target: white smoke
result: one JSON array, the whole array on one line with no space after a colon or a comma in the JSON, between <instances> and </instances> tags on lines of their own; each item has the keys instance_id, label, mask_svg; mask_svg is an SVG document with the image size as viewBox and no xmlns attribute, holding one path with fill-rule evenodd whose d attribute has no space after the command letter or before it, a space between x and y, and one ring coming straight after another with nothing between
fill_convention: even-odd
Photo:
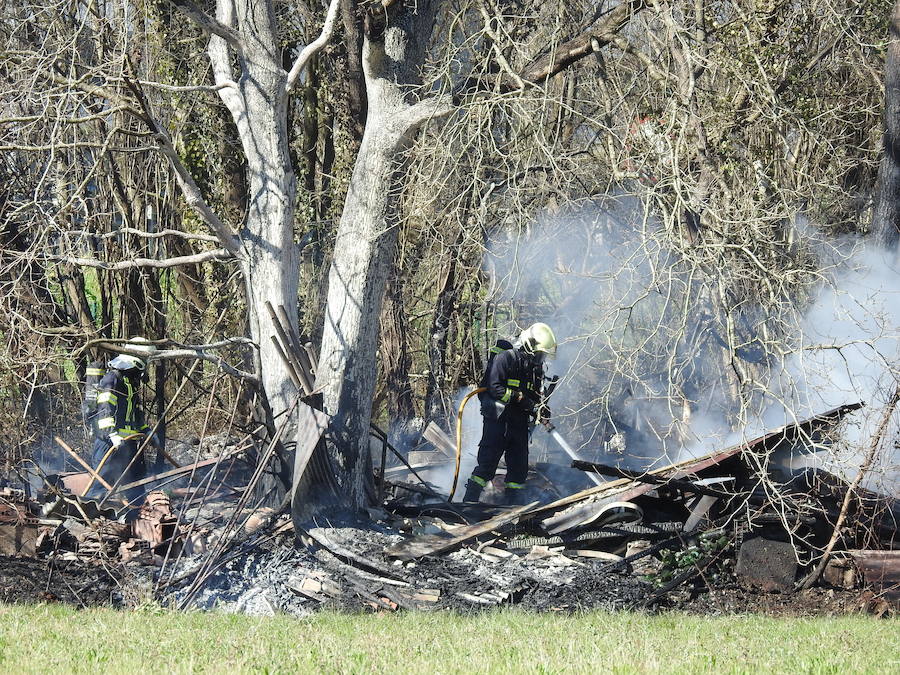
<instances>
[{"instance_id":1,"label":"white smoke","mask_svg":"<svg viewBox=\"0 0 900 675\"><path fill-rule=\"evenodd\" d=\"M635 203L621 202L562 215L545 216L520 237L496 237L485 260L485 270L491 280L495 324L485 337L489 344L497 337L511 338L533 321L544 321L552 325L560 342L559 354L548 370L563 377L552 405L559 430L588 459L649 468L756 438L767 431L841 405L864 401L868 406L844 427L844 447L833 450L828 469L840 471L841 462L851 472L872 434L873 424L894 386L900 355L900 277L893 256L875 249L822 242L811 228L798 229L799 244L818 262L818 285L806 284L807 304L788 301L778 315L746 302L737 316L721 317L695 272L664 246L665 234ZM728 320L738 334L739 356L753 373L744 399L751 402L736 410L722 371L723 336ZM883 452L880 476L896 474L897 452ZM620 431L628 437L627 453L620 458L610 442ZM467 413L467 428L480 429L476 404ZM551 462L568 463L564 455L551 450ZM463 440L470 456L479 436Z\"/></svg>"}]
</instances>

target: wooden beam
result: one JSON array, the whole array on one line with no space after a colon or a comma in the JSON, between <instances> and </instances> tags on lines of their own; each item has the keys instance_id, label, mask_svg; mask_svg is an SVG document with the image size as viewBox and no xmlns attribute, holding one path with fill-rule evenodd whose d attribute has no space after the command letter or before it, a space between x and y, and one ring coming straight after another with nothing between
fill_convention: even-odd
<instances>
[{"instance_id":1,"label":"wooden beam","mask_svg":"<svg viewBox=\"0 0 900 675\"><path fill-rule=\"evenodd\" d=\"M57 443L84 468L93 479L97 481L109 491L113 489L108 482L107 482L69 446L58 436L53 437ZM88 485L84 490L85 493L89 489L90 485Z\"/></svg>"},{"instance_id":2,"label":"wooden beam","mask_svg":"<svg viewBox=\"0 0 900 675\"><path fill-rule=\"evenodd\" d=\"M292 477L291 499L295 493L304 474L315 449L330 424L330 416L323 412L301 403L298 415L298 434L295 447L295 453Z\"/></svg>"},{"instance_id":3,"label":"wooden beam","mask_svg":"<svg viewBox=\"0 0 900 675\"><path fill-rule=\"evenodd\" d=\"M137 481L117 487L115 492L121 492L157 481L189 473L195 469L203 468L236 456L238 452L233 452L221 457L208 459L165 472L153 475Z\"/></svg>"},{"instance_id":4,"label":"wooden beam","mask_svg":"<svg viewBox=\"0 0 900 675\"><path fill-rule=\"evenodd\" d=\"M628 479L633 481L668 487L696 494L727 499L734 497L736 493L730 493L700 485L694 482L659 476L650 473L633 471L611 466L579 460L574 460L571 464L572 468Z\"/></svg>"}]
</instances>

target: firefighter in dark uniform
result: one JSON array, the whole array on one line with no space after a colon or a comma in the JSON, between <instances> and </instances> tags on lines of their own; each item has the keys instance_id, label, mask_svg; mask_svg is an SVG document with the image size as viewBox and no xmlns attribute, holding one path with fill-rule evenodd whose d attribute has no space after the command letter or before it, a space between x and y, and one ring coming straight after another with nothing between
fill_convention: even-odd
<instances>
[{"instance_id":1,"label":"firefighter in dark uniform","mask_svg":"<svg viewBox=\"0 0 900 675\"><path fill-rule=\"evenodd\" d=\"M121 486L147 477L146 463L142 450L137 457L145 435L151 427L146 423L139 396L139 387L147 372L147 359L121 353L109 362L107 371L97 386L97 433L93 449L93 465L99 475L111 486L118 480ZM126 345L131 349L140 350L149 356L155 349L142 338L134 338ZM89 496L96 498L104 496L107 490L96 481L89 492ZM123 494L128 501L137 500L144 491L140 488L134 488Z\"/></svg>"},{"instance_id":2,"label":"firefighter in dark uniform","mask_svg":"<svg viewBox=\"0 0 900 675\"><path fill-rule=\"evenodd\" d=\"M540 408L543 389L543 359L556 353L556 339L550 327L543 323L536 323L523 331L515 345L508 349L500 349L491 357L481 383L485 390L479 394L483 419L483 430L477 457L477 465L467 483L464 502L478 502L485 485L494 478L500 459L505 455L507 469L504 496L507 504L522 504L528 469L529 424Z\"/></svg>"}]
</instances>

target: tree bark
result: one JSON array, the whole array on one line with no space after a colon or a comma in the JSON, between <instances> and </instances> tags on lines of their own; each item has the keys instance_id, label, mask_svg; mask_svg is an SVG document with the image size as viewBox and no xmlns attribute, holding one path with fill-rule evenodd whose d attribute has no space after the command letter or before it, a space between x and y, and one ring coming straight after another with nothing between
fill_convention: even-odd
<instances>
[{"instance_id":1,"label":"tree bark","mask_svg":"<svg viewBox=\"0 0 900 675\"><path fill-rule=\"evenodd\" d=\"M418 72L424 60L424 48L432 29L436 2L426 0L413 7L392 5L390 19L382 29L377 20L369 24L363 47L363 62L368 100L367 122L339 225L331 268L317 384L322 389L325 412L332 416L329 449L340 490L350 506L360 508L367 504L372 478L368 439L375 385L379 319L385 285L397 239L397 216L392 189L400 155L408 148L418 127L430 117L446 114L452 109L446 100L427 100L412 104L409 98L420 81Z\"/></svg>"},{"instance_id":2,"label":"tree bark","mask_svg":"<svg viewBox=\"0 0 900 675\"><path fill-rule=\"evenodd\" d=\"M887 52L884 73L884 125L883 154L878 173L876 202L873 217L872 229L879 243L888 248L895 249L900 238L900 0L896 0L894 6L890 23L890 40Z\"/></svg>"},{"instance_id":3,"label":"tree bark","mask_svg":"<svg viewBox=\"0 0 900 675\"><path fill-rule=\"evenodd\" d=\"M232 115L247 162L248 196L245 222L238 235L242 244L239 259L247 295L249 335L258 346L257 370L274 416L289 409L297 391L282 367L275 347L269 337L275 332L264 306L267 300L275 307L283 305L293 329L297 328L298 253L293 234L296 180L289 151L287 121L287 73L282 66L272 3L236 0L232 8L226 0L219 3L216 19L227 28L236 25L240 43L240 76L234 81L238 91L229 86L219 90L220 96ZM225 37L214 35L210 40L209 52L218 85L231 79L231 54Z\"/></svg>"}]
</instances>

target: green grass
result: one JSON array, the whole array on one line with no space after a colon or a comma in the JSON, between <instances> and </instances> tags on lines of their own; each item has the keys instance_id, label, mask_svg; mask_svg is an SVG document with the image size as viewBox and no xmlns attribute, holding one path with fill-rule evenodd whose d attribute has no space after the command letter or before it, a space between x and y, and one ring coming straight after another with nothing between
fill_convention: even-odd
<instances>
[{"instance_id":1,"label":"green grass","mask_svg":"<svg viewBox=\"0 0 900 675\"><path fill-rule=\"evenodd\" d=\"M753 616L702 617L674 614L657 615L592 613L573 616L502 611L466 616L444 613L369 614L357 615L322 613L306 620L287 617L259 618L211 613L177 614L159 610L124 612L103 609L79 610L57 605L0 606L0 672L339 672L343 673L594 672L788 672L793 673L900 672L900 622L861 616L834 618L780 618Z\"/></svg>"}]
</instances>

